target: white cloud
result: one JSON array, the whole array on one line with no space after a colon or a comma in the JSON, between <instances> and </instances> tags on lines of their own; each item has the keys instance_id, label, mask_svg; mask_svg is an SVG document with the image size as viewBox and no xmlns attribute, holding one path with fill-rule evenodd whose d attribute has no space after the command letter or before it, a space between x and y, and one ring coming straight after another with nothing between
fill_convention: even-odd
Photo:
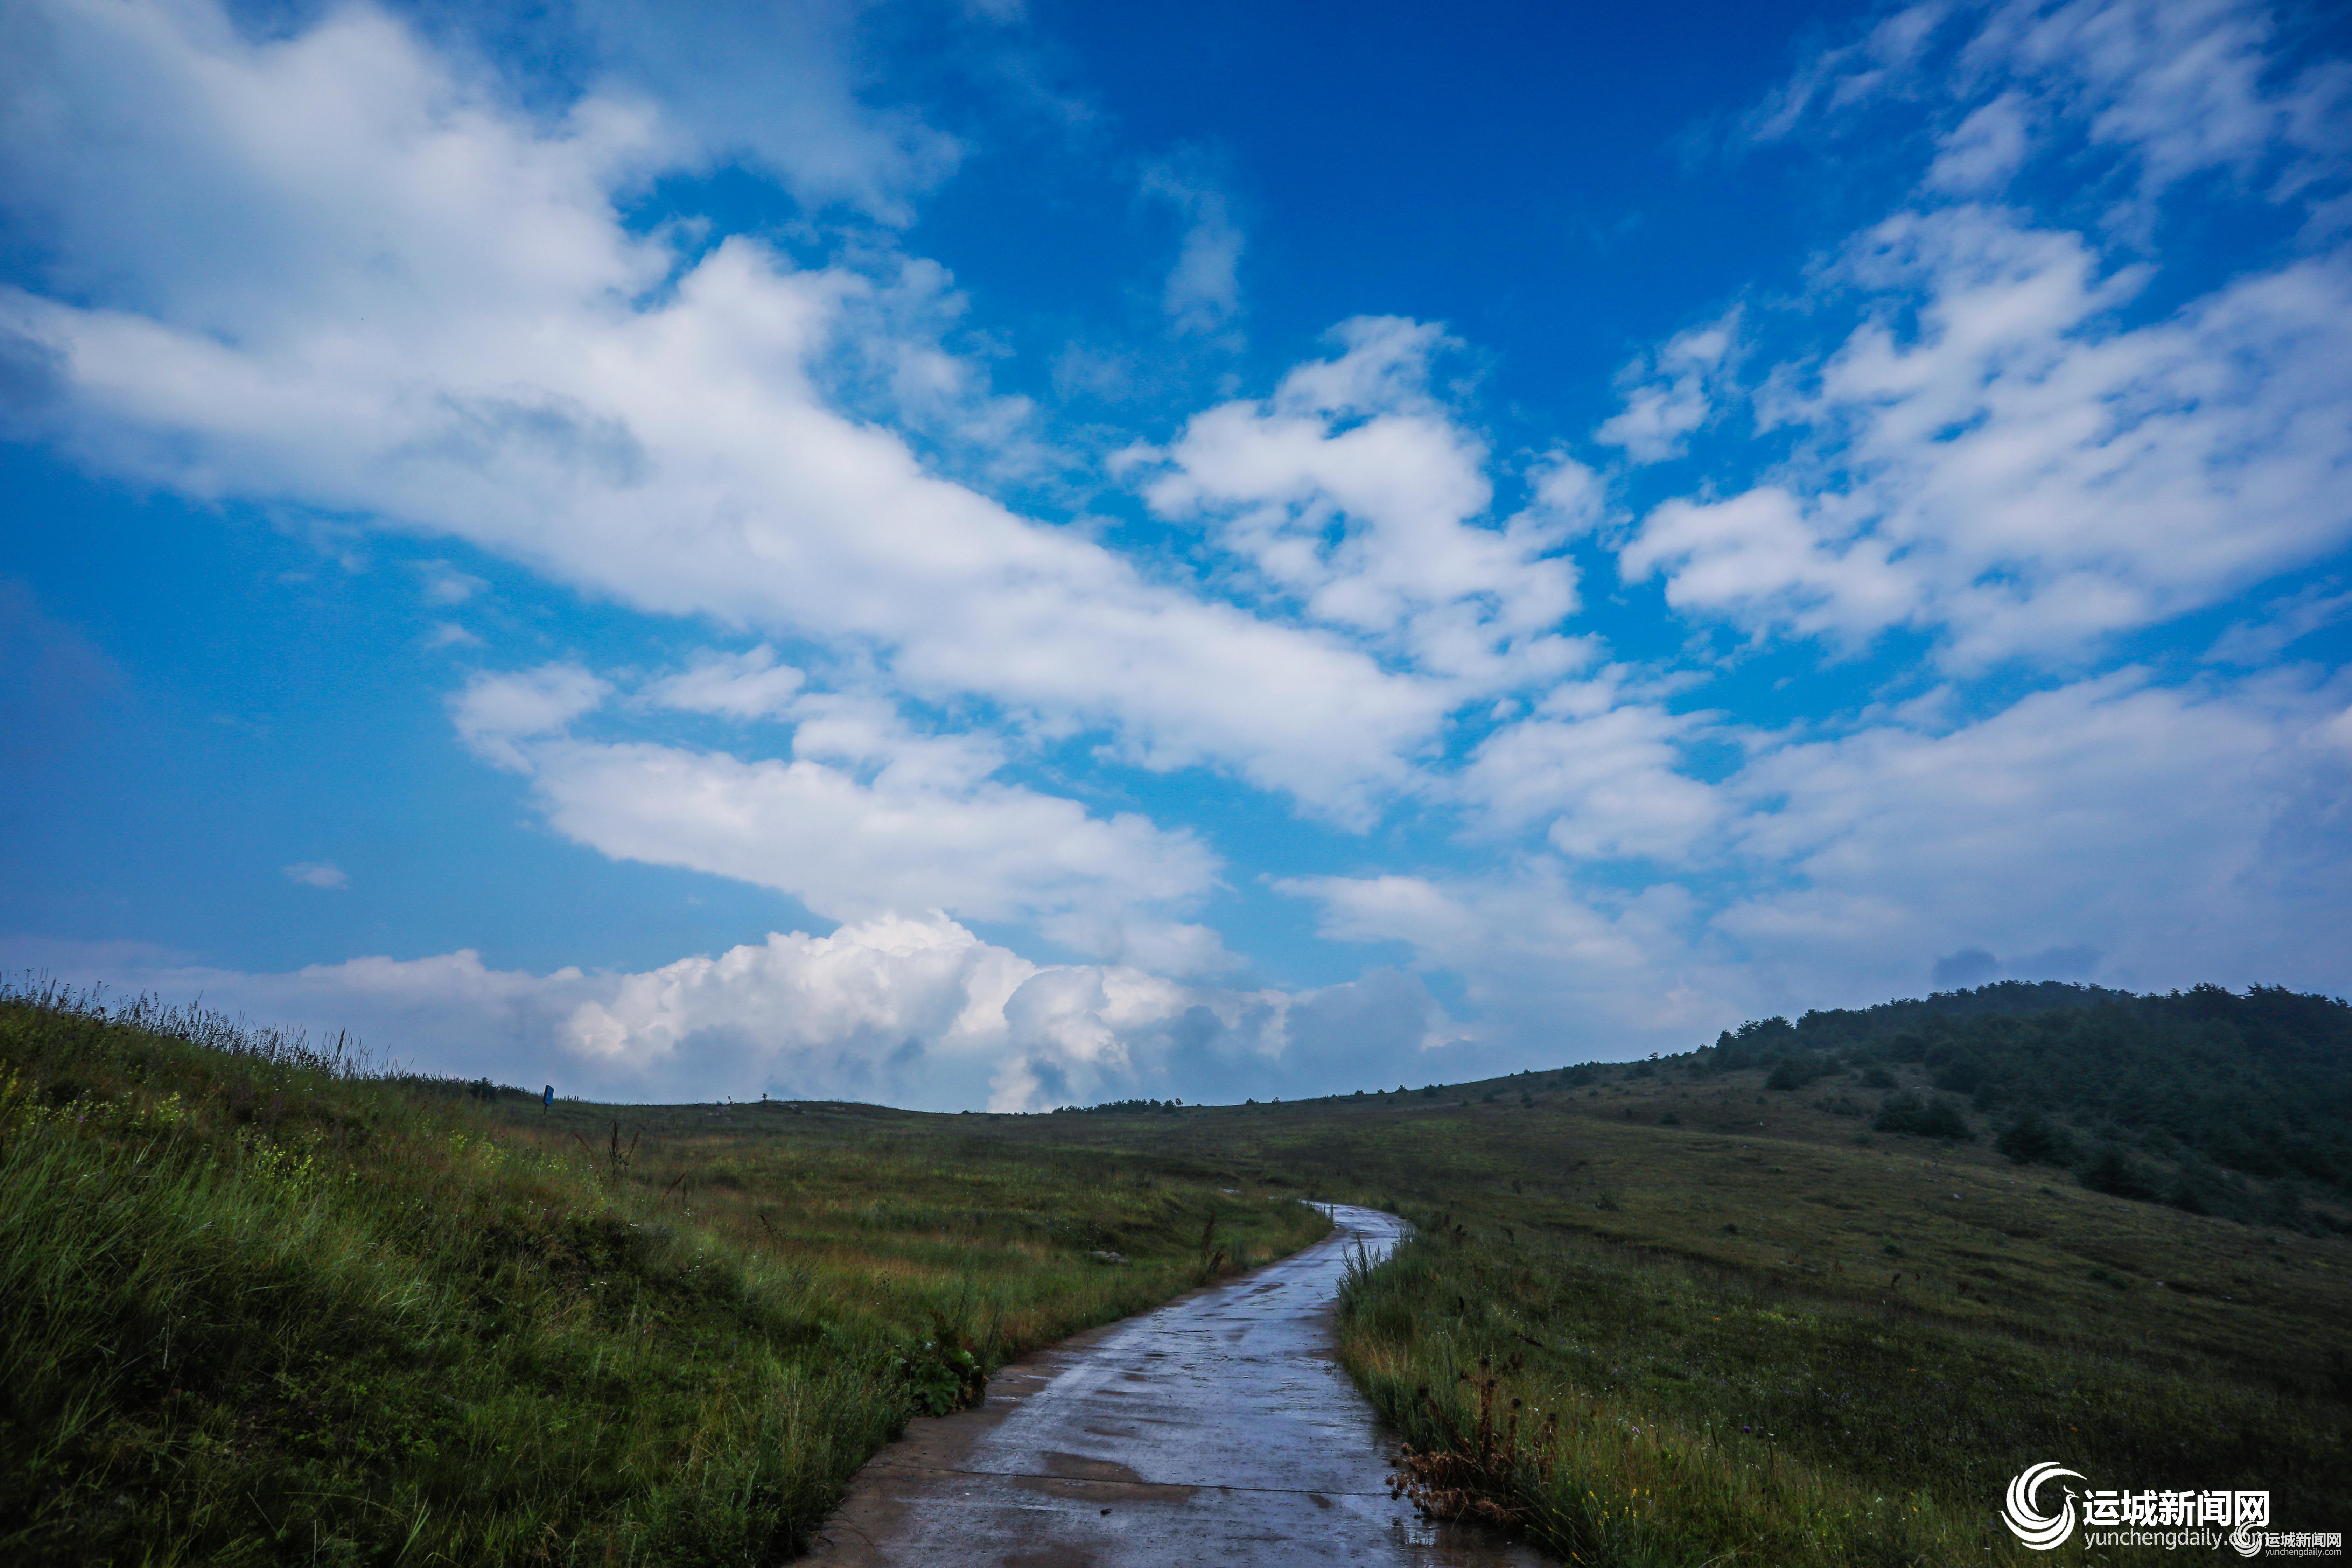
<instances>
[{"instance_id":1,"label":"white cloud","mask_svg":"<svg viewBox=\"0 0 2352 1568\"><path fill-rule=\"evenodd\" d=\"M341 868L330 863L319 862L299 862L283 867L283 874L290 880L300 885L324 889L339 889L348 886L349 876Z\"/></svg>"},{"instance_id":2,"label":"white cloud","mask_svg":"<svg viewBox=\"0 0 2352 1568\"><path fill-rule=\"evenodd\" d=\"M1622 448L1635 464L1657 463L1683 455L1689 437L1710 418L1715 387L1737 337L1737 315L1676 335L1645 361L1632 366L1619 378L1626 406L1594 430L1597 441Z\"/></svg>"},{"instance_id":3,"label":"white cloud","mask_svg":"<svg viewBox=\"0 0 2352 1568\"><path fill-rule=\"evenodd\" d=\"M955 279L866 226L834 266L805 267L763 243L623 221L652 179L747 155L803 196L896 224L957 154L950 139L858 98L855 8L818 3L691 19L592 8L615 64L598 91L540 113L364 3L266 40L242 36L205 0L37 0L0 74L0 204L46 246L0 306L42 399L21 418L92 464L145 483L463 541L599 599L693 621L732 650L617 683L572 662L476 678L449 704L461 742L522 781L552 828L603 853L759 882L845 923L625 975L503 973L467 952L255 976L129 958L118 971L332 1025L369 1017L457 1071L529 1063L609 1089L753 1089L1015 1107L1130 1092L1291 1092L1696 1039L1747 1013L1883 997L1937 973L2075 967L2126 984L2200 977L2339 985L2352 694L2304 674L2168 689L2137 673L2057 687L1976 717L1965 689L1776 739L1685 713L1563 628L1580 592L1565 547L1607 518L1601 480L1560 447L1522 468L1529 503L1502 516L1487 439L1432 382L1441 328L1360 318L1272 391L1199 412L1164 449L1132 454L1154 512L1203 528L1202 587L1008 509L979 489L1070 464L959 341ZM2213 605L2352 540L2352 266L2307 232L2260 271L2186 287L2147 268L2153 203L2200 170L2267 201L2339 199L2343 72L2284 60L2259 8L2209 0L1901 10L1809 68L1750 130L1784 135L1809 113L1911 97L1934 122L1913 200L1815 268L1800 307L1748 305L1637 358L1598 437L1641 466L1747 418L1786 457L1664 500L1612 542L1685 616L1859 645L1892 626L1927 632L1954 670L2010 659L2070 670L2112 637ZM1012 781L1034 740L1080 737L1137 765L1218 768L1359 829L1398 796L1461 807L1475 851L1522 850L1502 867L1296 879L1333 940L1405 944L1421 967L1459 973L1478 1016L1459 1025L1403 970L1299 994L1250 989L1202 911L1222 868L1203 837ZM1231 330L1243 237L1222 195L1167 176L1187 234L1160 301L1180 334ZM2012 206L2066 137L2124 153L2095 194L2139 193L2076 234ZM2260 667L2343 610L2332 583L2226 632L2208 662ZM1040 965L975 936L961 921L1013 921L1092 963ZM663 736L680 712L768 725L713 750ZM427 605L467 603L484 584L437 561L421 569ZM1696 745L1750 759L1727 778L1692 777ZM1627 892L1627 859L1677 878Z\"/></svg>"},{"instance_id":4,"label":"white cloud","mask_svg":"<svg viewBox=\"0 0 2352 1568\"><path fill-rule=\"evenodd\" d=\"M1192 987L1119 965L1036 965L938 915L856 922L822 938L795 932L641 972L592 974L572 967L543 975L490 968L471 950L413 960L374 957L262 975L194 965L179 955L121 945L8 942L6 956L71 982L102 977L119 989L205 1004L260 1022L330 1034L351 1028L377 1057L415 1070L541 1084L585 1097L852 1099L941 1110L978 1105L1012 1111L1134 1096L1201 1100L1335 1091L1391 1075L1440 1076L1428 1053L1444 1051L1443 1016L1413 978L1379 972L1363 981L1297 994Z\"/></svg>"},{"instance_id":5,"label":"white cloud","mask_svg":"<svg viewBox=\"0 0 2352 1568\"><path fill-rule=\"evenodd\" d=\"M987 782L945 790L885 766L867 783L847 769L805 759L753 761L648 743L597 744L566 740L531 747L535 789L556 829L614 858L680 866L779 888L831 919L939 908L983 920L1013 920L1079 909L1187 904L1208 889L1216 861L1191 835L1158 829L1139 815L1093 818L1076 802Z\"/></svg>"},{"instance_id":6,"label":"white cloud","mask_svg":"<svg viewBox=\"0 0 2352 1568\"><path fill-rule=\"evenodd\" d=\"M1738 970L1705 953L1696 941L1699 912L1687 891L1662 883L1631 896L1579 889L1559 861L1538 856L1501 871L1464 875L1294 879L1276 884L1280 890L1317 902L1319 931L1337 941L1407 943L1418 964L1456 974L1480 1021L1459 1026L1471 1042L1465 1051L1511 1067L1588 1058L1598 1051L1615 1058L1647 1049L1686 1048L1738 1017L1748 988Z\"/></svg>"},{"instance_id":7,"label":"white cloud","mask_svg":"<svg viewBox=\"0 0 2352 1568\"><path fill-rule=\"evenodd\" d=\"M1162 164L1147 170L1141 182L1144 194L1172 207L1184 225L1178 255L1162 289L1162 307L1171 327L1181 335L1202 336L1219 332L1234 321L1241 310L1238 268L1245 238L1223 189L1198 174Z\"/></svg>"},{"instance_id":8,"label":"white cloud","mask_svg":"<svg viewBox=\"0 0 2352 1568\"><path fill-rule=\"evenodd\" d=\"M2009 0L1981 5L1929 0L1877 19L1864 38L1818 52L1750 114L1745 132L1758 142L1786 138L1809 122L1831 122L1864 106L1902 100L1975 105L1939 142L1935 186L1970 194L2008 174L2026 153L2030 121L2064 121L2095 148L2112 149L2132 161L2141 203L2195 174L2227 170L2246 188L2277 198L2302 197L2315 184L2341 174L2340 159L2352 146L2352 69L2335 58L2297 64L2270 0Z\"/></svg>"},{"instance_id":9,"label":"white cloud","mask_svg":"<svg viewBox=\"0 0 2352 1568\"><path fill-rule=\"evenodd\" d=\"M1965 195L1993 191L2019 167L2028 153L2032 111L2023 93L2008 91L1971 111L1940 143L1938 153L1926 177L1931 188Z\"/></svg>"},{"instance_id":10,"label":"white cloud","mask_svg":"<svg viewBox=\"0 0 2352 1568\"><path fill-rule=\"evenodd\" d=\"M2168 279L2151 263L2169 193L2194 174L2221 174L2239 201L2340 203L2352 166L2352 64L2296 61L2272 8L2254 0L2010 0L1994 5L1915 5L1808 63L1750 128L1767 139L1847 106L1915 100L1943 127L1914 204L1859 236L1809 280L1809 298L1781 323L1804 332L1832 301L1858 304L1862 325L1765 367L1748 397L1761 430L1794 436L1792 459L1655 507L1621 558L1629 575L1663 574L1670 604L1690 614L1857 643L1893 625L1935 632L1954 668L2014 658L2082 660L2114 635L2168 621L2341 548L2352 535L2352 507L2340 479L2352 461L2352 265L2315 218L2305 252L2226 278L2160 312L2133 311ZM2072 160L2065 190L2111 194L2097 232L2073 233L1975 197L2038 188L2011 179L2049 148ZM1625 420L1634 456L1668 450L1702 416L1694 382L1653 371L1638 375Z\"/></svg>"},{"instance_id":11,"label":"white cloud","mask_svg":"<svg viewBox=\"0 0 2352 1568\"><path fill-rule=\"evenodd\" d=\"M1546 822L1549 841L1563 853L1579 858L1650 858L1675 863L1689 858L1723 814L1713 789L1682 773L1679 743L1701 726L1698 721L1672 714L1660 702L1620 701L1611 681L1565 684L1548 696L1534 716L1498 729L1478 746L1460 779L1461 791L1487 825L1508 832Z\"/></svg>"},{"instance_id":12,"label":"white cloud","mask_svg":"<svg viewBox=\"0 0 2352 1568\"><path fill-rule=\"evenodd\" d=\"M1099 960L1165 975L1196 978L1227 975L1247 968L1247 961L1225 949L1221 932L1204 925L1153 917L1148 909L1097 907L1050 915L1037 921L1040 933L1063 946Z\"/></svg>"},{"instance_id":13,"label":"white cloud","mask_svg":"<svg viewBox=\"0 0 2352 1568\"><path fill-rule=\"evenodd\" d=\"M1387 318L1349 321L1334 332L1341 353L1292 369L1269 400L1233 402L1193 416L1160 458L1167 467L1145 485L1146 500L1161 517L1208 520L1222 547L1252 563L1259 590L1281 603L1297 603L1309 618L1380 642L1475 692L1544 679L1583 662L1587 650L1556 632L1578 604L1573 563L1555 553L1580 520L1541 504L1491 528L1475 522L1492 500L1484 447L1426 392L1430 359L1443 341L1435 326ZM1571 466L1555 458L1538 498L1583 497Z\"/></svg>"},{"instance_id":14,"label":"white cloud","mask_svg":"<svg viewBox=\"0 0 2352 1568\"><path fill-rule=\"evenodd\" d=\"M1768 965L1793 976L1819 973L1822 954L1836 954L1863 985L1903 983L1926 955L1973 945L2011 952L2092 946L2105 955L2101 979L2149 985L2189 970L2234 983L2333 984L2346 910L2326 878L2348 868L2338 819L2352 773L2312 742L2341 699L2277 681L2217 694L2154 687L2130 670L2035 694L1994 715L1946 731L1895 723L1779 751L1754 763L1736 786L1755 805L1742 830L1741 849L1797 880L1734 902L1715 922Z\"/></svg>"},{"instance_id":15,"label":"white cloud","mask_svg":"<svg viewBox=\"0 0 2352 1568\"><path fill-rule=\"evenodd\" d=\"M686 9L634 0L579 0L575 13L603 49L613 89L656 99L689 131L713 162L743 157L777 174L800 199L813 206L843 202L887 222L906 223L914 216L908 201L952 174L963 153L957 140L904 107L876 107L860 94L866 71L857 26L866 8L852 0L710 0Z\"/></svg>"},{"instance_id":16,"label":"white cloud","mask_svg":"<svg viewBox=\"0 0 2352 1568\"><path fill-rule=\"evenodd\" d=\"M2337 60L2289 68L2274 9L2263 0L2078 0L2053 6L2037 0L2012 0L1989 11L1983 27L1963 47L1964 81L1999 76L2021 77L2062 111L2084 122L2094 142L2128 149L2140 163L2142 189L2151 194L2200 171L2227 168L2249 182L2268 166L2279 174L2278 194L2294 194L2352 145L2346 110L2352 103L2352 74Z\"/></svg>"},{"instance_id":17,"label":"white cloud","mask_svg":"<svg viewBox=\"0 0 2352 1568\"><path fill-rule=\"evenodd\" d=\"M574 720L602 704L612 690L608 684L577 665L558 663L515 674L475 676L449 702L453 721L462 742L481 759L509 771L530 773L532 766L518 745L560 732Z\"/></svg>"},{"instance_id":18,"label":"white cloud","mask_svg":"<svg viewBox=\"0 0 2352 1568\"><path fill-rule=\"evenodd\" d=\"M610 685L574 665L554 665L515 674L478 676L450 703L459 736L484 761L530 776L533 794L554 829L612 858L683 867L782 889L826 918L858 921L944 910L968 919L1046 921L1048 935L1098 956L1144 958L1191 972L1227 965L1214 934L1173 920L1214 886L1218 860L1191 832L1163 830L1136 813L1094 817L1079 803L993 779L1008 759L997 742L978 735L914 731L887 702L857 696L802 692L782 707L756 710L793 722L792 759L753 759L654 742L585 741L570 728L610 696ZM760 650L733 661L707 662L652 688L656 700L738 712L753 694L765 703L775 669Z\"/></svg>"},{"instance_id":19,"label":"white cloud","mask_svg":"<svg viewBox=\"0 0 2352 1568\"><path fill-rule=\"evenodd\" d=\"M2352 593L2329 591L2337 585L2334 580L2311 585L2263 604L2257 617L2231 625L2203 656L2205 661L2252 668L2271 665L2305 638L2352 615Z\"/></svg>"},{"instance_id":20,"label":"white cloud","mask_svg":"<svg viewBox=\"0 0 2352 1568\"><path fill-rule=\"evenodd\" d=\"M2352 540L2352 500L2339 481L2352 457L2352 269L2340 258L2312 258L2234 281L2147 325L2123 328L2115 316L2144 278L2132 270L2105 276L2080 237L2030 226L2006 210L1966 206L1888 219L1855 243L1831 277L1870 294L1870 318L1821 362L1784 365L1759 403L1765 419L1798 427L1801 455L1754 488L1719 501L1676 500L1654 509L1620 556L1629 576L1664 574L1675 606L1755 626L1861 638L1894 624L1942 629L1948 658L1966 665L2018 655L2068 657L2111 634L2172 618Z\"/></svg>"},{"instance_id":21,"label":"white cloud","mask_svg":"<svg viewBox=\"0 0 2352 1568\"><path fill-rule=\"evenodd\" d=\"M1832 113L1909 87L1911 73L1941 26L1959 8L1945 0L1928 0L1874 19L1865 34L1856 41L1826 48L1806 60L1789 80L1774 89L1747 117L1741 132L1748 140L1769 142L1791 135L1813 114Z\"/></svg>"},{"instance_id":22,"label":"white cloud","mask_svg":"<svg viewBox=\"0 0 2352 1568\"><path fill-rule=\"evenodd\" d=\"M436 607L449 607L463 604L488 587L487 581L457 570L446 562L438 560L421 563L418 567L425 603Z\"/></svg>"},{"instance_id":23,"label":"white cloud","mask_svg":"<svg viewBox=\"0 0 2352 1568\"><path fill-rule=\"evenodd\" d=\"M777 664L772 648L763 644L739 655L708 653L687 670L649 686L646 696L657 705L680 710L714 714L742 721L780 717L789 711L806 678L798 668Z\"/></svg>"},{"instance_id":24,"label":"white cloud","mask_svg":"<svg viewBox=\"0 0 2352 1568\"><path fill-rule=\"evenodd\" d=\"M0 320L55 360L48 424L87 461L203 497L245 494L452 536L635 608L861 648L905 689L939 700L976 693L1056 723L1109 729L1122 756L1154 768L1211 763L1360 824L1455 699L1429 679L1388 671L1344 636L1272 624L1156 581L1077 531L1039 525L925 469L903 437L829 407L814 374L897 271L805 270L741 237L690 256L668 230L633 235L614 210L634 182L693 158L693 147L642 102L592 95L547 125L527 121L438 60L383 13L354 5L281 40L247 44L206 6L50 0L16 79L5 132L7 185L18 213L37 215L61 295L0 295Z\"/></svg>"},{"instance_id":25,"label":"white cloud","mask_svg":"<svg viewBox=\"0 0 2352 1568\"><path fill-rule=\"evenodd\" d=\"M1279 887L1318 904L1323 934L1340 941L1408 943L1419 965L1456 972L1480 1014L1481 1047L1564 1037L1603 1041L1618 1051L1672 1040L1687 1047L1738 1018L1816 1006L1862 1005L1971 974L2080 978L2144 989L2202 980L2339 990L2352 884L2352 689L2342 678L2317 687L2284 676L2217 690L2159 688L2131 670L2038 692L1978 720L1935 724L1928 702L1834 739L1759 743L1753 762L1713 789L1717 845L1688 883L1657 882L1636 893L1582 876L1575 860L1538 855L1502 871L1291 879Z\"/></svg>"}]
</instances>

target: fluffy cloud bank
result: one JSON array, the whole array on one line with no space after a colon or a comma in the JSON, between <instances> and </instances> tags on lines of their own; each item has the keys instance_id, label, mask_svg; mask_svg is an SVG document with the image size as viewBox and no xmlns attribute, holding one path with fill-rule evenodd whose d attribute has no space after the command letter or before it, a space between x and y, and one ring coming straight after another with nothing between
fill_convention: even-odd
<instances>
[{"instance_id":1,"label":"fluffy cloud bank","mask_svg":"<svg viewBox=\"0 0 2352 1568\"><path fill-rule=\"evenodd\" d=\"M921 1108L1028 1110L1137 1095L1223 1100L1339 1090L1371 1079L1457 1077L1476 1061L1416 978L1382 970L1340 985L1297 994L1188 985L1124 965L1036 965L937 914L847 924L824 938L795 932L635 973L590 973L572 967L544 975L489 968L471 950L408 961L374 957L267 975L192 965L167 952L121 945L14 942L8 960L70 981L97 982L329 1034L347 1028L409 1070L552 1081L562 1092L607 1097L851 1099Z\"/></svg>"}]
</instances>

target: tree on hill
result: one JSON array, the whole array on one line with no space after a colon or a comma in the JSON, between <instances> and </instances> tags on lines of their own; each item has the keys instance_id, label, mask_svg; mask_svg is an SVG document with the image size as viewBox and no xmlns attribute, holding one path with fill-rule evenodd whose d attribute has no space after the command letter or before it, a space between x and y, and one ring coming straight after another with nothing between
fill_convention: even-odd
<instances>
[{"instance_id":1,"label":"tree on hill","mask_svg":"<svg viewBox=\"0 0 2352 1568\"><path fill-rule=\"evenodd\" d=\"M2083 1173L2087 1185L2156 1198L2155 1177L2130 1162L2136 1156L2173 1162L2182 1172L2165 1200L2252 1218L2244 1178L2352 1204L2352 1003L2261 985L2238 994L2210 984L2161 995L2140 995L2088 985L2006 982L1866 1008L1808 1012L1794 1023L1778 1017L1745 1023L1689 1058L1696 1073L1763 1069L1773 1087L1801 1087L1827 1068L1859 1072L1865 1086L1892 1086L1891 1068L1916 1068L1938 1092L1960 1097L2005 1125L1996 1147L2026 1162L2059 1163L2080 1159L2084 1138L2097 1145ZM1895 1131L1909 1131L1933 1107L1916 1099L1888 1101ZM1966 1124L1958 1105L1945 1106L1951 1120Z\"/></svg>"}]
</instances>

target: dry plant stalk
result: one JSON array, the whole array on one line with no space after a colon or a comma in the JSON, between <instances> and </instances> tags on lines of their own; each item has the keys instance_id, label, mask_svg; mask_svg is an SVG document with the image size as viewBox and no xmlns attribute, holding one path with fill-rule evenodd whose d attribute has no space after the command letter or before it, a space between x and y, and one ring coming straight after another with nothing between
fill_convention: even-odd
<instances>
[{"instance_id":1,"label":"dry plant stalk","mask_svg":"<svg viewBox=\"0 0 2352 1568\"><path fill-rule=\"evenodd\" d=\"M1505 1419L1497 1426L1495 1406L1498 1380L1491 1373L1489 1359L1480 1358L1478 1378L1465 1371L1458 1375L1478 1390L1479 1406L1475 1430L1466 1436L1425 1384L1419 1390L1420 1400L1451 1440L1447 1447L1422 1450L1408 1442L1399 1444L1398 1471L1388 1478L1391 1497L1407 1500L1426 1517L1443 1520L1478 1519L1504 1527L1522 1527L1529 1522L1529 1510L1519 1500L1528 1469L1539 1486L1550 1482L1552 1468L1551 1450L1557 1428L1557 1415L1546 1415L1535 1433L1529 1452L1522 1456L1517 1441L1524 1401L1511 1397Z\"/></svg>"}]
</instances>

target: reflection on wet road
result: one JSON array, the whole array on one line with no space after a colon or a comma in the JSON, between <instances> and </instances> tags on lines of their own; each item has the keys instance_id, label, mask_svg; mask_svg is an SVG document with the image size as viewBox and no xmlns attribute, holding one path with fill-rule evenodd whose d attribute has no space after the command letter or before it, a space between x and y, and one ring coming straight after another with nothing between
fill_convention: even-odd
<instances>
[{"instance_id":1,"label":"reflection on wet road","mask_svg":"<svg viewBox=\"0 0 2352 1568\"><path fill-rule=\"evenodd\" d=\"M1472 1527L1428 1524L1387 1492L1392 1441L1333 1358L1330 1310L1348 1259L1360 1244L1375 1259L1391 1250L1402 1227L1393 1215L1339 1205L1333 1237L1282 1262L1048 1349L1000 1372L982 1409L914 1426L907 1437L874 1458L824 1530L812 1561L848 1568L968 1564L979 1568L1157 1568L1160 1565L1449 1565L1453 1568L1531 1568L1545 1559Z\"/></svg>"}]
</instances>

